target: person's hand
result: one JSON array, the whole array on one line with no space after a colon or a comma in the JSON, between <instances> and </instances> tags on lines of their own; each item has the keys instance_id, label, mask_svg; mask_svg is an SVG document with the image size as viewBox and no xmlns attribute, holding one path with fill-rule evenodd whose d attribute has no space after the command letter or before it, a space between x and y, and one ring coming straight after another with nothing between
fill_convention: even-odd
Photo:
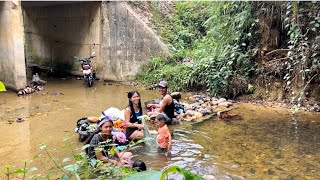
<instances>
[{"instance_id":1,"label":"person's hand","mask_svg":"<svg viewBox=\"0 0 320 180\"><path fill-rule=\"evenodd\" d=\"M150 133L152 135L157 135L159 133L155 130L151 130Z\"/></svg>"},{"instance_id":2,"label":"person's hand","mask_svg":"<svg viewBox=\"0 0 320 180\"><path fill-rule=\"evenodd\" d=\"M132 162L128 160L124 159L122 159L120 160L122 164L131 166L132 164Z\"/></svg>"},{"instance_id":3,"label":"person's hand","mask_svg":"<svg viewBox=\"0 0 320 180\"><path fill-rule=\"evenodd\" d=\"M116 165L120 167L121 167L125 164L121 162L117 162Z\"/></svg>"},{"instance_id":4,"label":"person's hand","mask_svg":"<svg viewBox=\"0 0 320 180\"><path fill-rule=\"evenodd\" d=\"M147 115L150 116L154 113L151 112L147 112Z\"/></svg>"},{"instance_id":5,"label":"person's hand","mask_svg":"<svg viewBox=\"0 0 320 180\"><path fill-rule=\"evenodd\" d=\"M140 124L138 124L138 129L143 130L144 129L144 125Z\"/></svg>"}]
</instances>

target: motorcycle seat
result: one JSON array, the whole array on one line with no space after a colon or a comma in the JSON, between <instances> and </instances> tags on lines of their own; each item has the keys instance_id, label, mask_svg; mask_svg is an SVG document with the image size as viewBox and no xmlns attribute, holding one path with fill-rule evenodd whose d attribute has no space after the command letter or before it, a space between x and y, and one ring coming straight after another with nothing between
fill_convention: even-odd
<instances>
[{"instance_id":1,"label":"motorcycle seat","mask_svg":"<svg viewBox=\"0 0 320 180\"><path fill-rule=\"evenodd\" d=\"M87 70L90 69L90 65L83 65L83 70Z\"/></svg>"}]
</instances>

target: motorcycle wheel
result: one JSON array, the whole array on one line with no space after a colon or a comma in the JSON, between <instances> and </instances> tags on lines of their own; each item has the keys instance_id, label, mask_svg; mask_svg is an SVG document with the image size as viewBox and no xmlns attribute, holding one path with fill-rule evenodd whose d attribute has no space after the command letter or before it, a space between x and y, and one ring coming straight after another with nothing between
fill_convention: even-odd
<instances>
[{"instance_id":1,"label":"motorcycle wheel","mask_svg":"<svg viewBox=\"0 0 320 180\"><path fill-rule=\"evenodd\" d=\"M92 75L89 75L88 78L88 86L91 87L93 83L93 80Z\"/></svg>"}]
</instances>

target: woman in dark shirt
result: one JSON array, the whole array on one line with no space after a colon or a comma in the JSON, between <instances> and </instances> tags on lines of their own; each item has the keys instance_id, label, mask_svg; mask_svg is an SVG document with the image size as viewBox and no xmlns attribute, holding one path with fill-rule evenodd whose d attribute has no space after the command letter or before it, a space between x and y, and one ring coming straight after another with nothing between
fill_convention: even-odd
<instances>
[{"instance_id":1,"label":"woman in dark shirt","mask_svg":"<svg viewBox=\"0 0 320 180\"><path fill-rule=\"evenodd\" d=\"M148 116L155 115L157 115L161 113L164 113L171 119L166 123L170 124L173 117L174 118L175 118L174 113L174 108L175 108L174 104L173 99L169 93L168 95L168 83L164 81L160 81L159 86L158 84L159 90L159 92L162 96L162 100L160 104L149 104L148 107L156 108L157 110L153 112L148 112Z\"/></svg>"},{"instance_id":2,"label":"woman in dark shirt","mask_svg":"<svg viewBox=\"0 0 320 180\"><path fill-rule=\"evenodd\" d=\"M88 150L88 155L90 159L94 159L99 160L105 163L111 163L120 167L126 164L130 164L130 160L132 156L132 152L119 152L116 147L115 150L115 155L113 156L107 152L111 150L113 142L112 134L113 126L113 121L107 115L98 125L100 132L94 135L90 142L90 146Z\"/></svg>"},{"instance_id":3,"label":"woman in dark shirt","mask_svg":"<svg viewBox=\"0 0 320 180\"><path fill-rule=\"evenodd\" d=\"M140 94L136 91L131 91L128 93L129 105L125 108L124 112L125 122L127 126L126 133L127 138L131 140L139 140L144 138L144 134L142 130L144 129L144 125L142 125L141 120L140 121L137 117L141 116L143 114L141 105Z\"/></svg>"}]
</instances>

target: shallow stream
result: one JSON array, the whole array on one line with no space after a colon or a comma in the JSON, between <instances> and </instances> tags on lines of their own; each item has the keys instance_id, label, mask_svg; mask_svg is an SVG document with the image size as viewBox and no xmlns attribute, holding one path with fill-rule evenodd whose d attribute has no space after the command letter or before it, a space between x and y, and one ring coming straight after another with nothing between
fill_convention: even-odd
<instances>
[{"instance_id":1,"label":"shallow stream","mask_svg":"<svg viewBox=\"0 0 320 180\"><path fill-rule=\"evenodd\" d=\"M228 122L215 118L210 119L200 123L185 123L170 128L174 130L172 156L167 156L148 150L143 147L133 150L136 157L146 162L149 169L161 169L169 165L176 164L200 175L212 175L217 179L320 179L320 114L301 112L294 116L290 115L290 110L281 108L272 108L242 103L234 105L234 112L242 116L243 120ZM77 120L82 117L93 116L99 116L101 111L113 107L123 109L128 102L126 93L131 90L138 90L141 94L142 102L160 97L158 92L140 89L115 83L110 84L96 81L92 88L84 86L83 81L72 79L53 79L45 86L45 90L29 95L18 97L12 92L6 92L0 93L0 164L1 170L0 177L4 177L3 166L8 164L15 165L15 168L22 168L26 159L28 167L35 166L38 170L32 174L48 174L55 176L56 169L53 163L43 151L39 149L39 144L45 144L56 162L61 163L63 159L70 156L72 150L81 147L74 130ZM17 117L22 117L26 120L20 124L16 122ZM64 137L70 137L72 144L62 140ZM30 162L37 154L44 154Z\"/></svg>"}]
</instances>

